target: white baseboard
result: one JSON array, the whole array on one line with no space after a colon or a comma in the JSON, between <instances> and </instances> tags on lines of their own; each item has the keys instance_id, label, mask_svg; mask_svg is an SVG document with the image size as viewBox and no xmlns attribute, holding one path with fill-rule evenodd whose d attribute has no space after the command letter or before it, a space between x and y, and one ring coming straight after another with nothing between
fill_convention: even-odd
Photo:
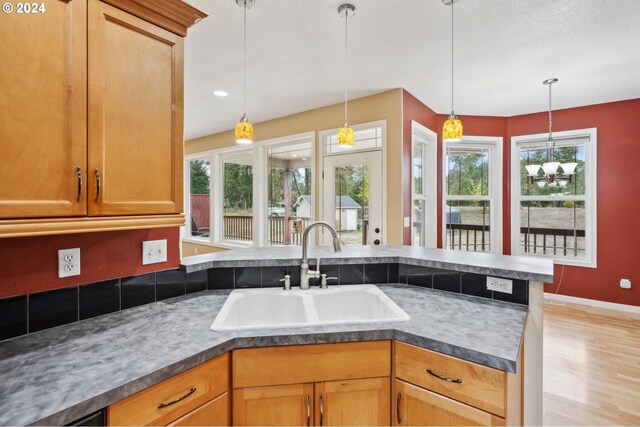
<instances>
[{"instance_id":1,"label":"white baseboard","mask_svg":"<svg viewBox=\"0 0 640 427\"><path fill-rule=\"evenodd\" d=\"M640 313L640 306L637 306L622 304L607 302L589 299L544 292L544 299L547 300L571 303L601 308L634 313Z\"/></svg>"}]
</instances>

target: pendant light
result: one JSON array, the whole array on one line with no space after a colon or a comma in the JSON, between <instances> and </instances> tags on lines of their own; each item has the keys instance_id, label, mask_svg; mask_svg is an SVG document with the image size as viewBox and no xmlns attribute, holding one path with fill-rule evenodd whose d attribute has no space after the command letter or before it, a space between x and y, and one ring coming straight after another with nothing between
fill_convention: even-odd
<instances>
[{"instance_id":1,"label":"pendant light","mask_svg":"<svg viewBox=\"0 0 640 427\"><path fill-rule=\"evenodd\" d=\"M453 10L455 0L442 0L443 5L451 5L451 113L443 126L443 140L450 142L457 142L462 139L463 131L462 123L461 122L454 112L453 103L454 105L454 8Z\"/></svg>"},{"instance_id":2,"label":"pendant light","mask_svg":"<svg viewBox=\"0 0 640 427\"><path fill-rule=\"evenodd\" d=\"M339 129L338 134L338 146L346 147L350 147L354 145L354 130L348 125L348 107L347 70L348 48L348 18L355 16L355 7L350 4L341 4L338 9L339 16L345 19L345 48L344 71L345 86L344 105L344 126Z\"/></svg>"},{"instance_id":3,"label":"pendant light","mask_svg":"<svg viewBox=\"0 0 640 427\"><path fill-rule=\"evenodd\" d=\"M246 55L247 33L246 14L247 10L253 7L255 0L236 0L237 5L243 8L244 29L243 62L243 114L235 128L235 135L236 143L241 144L251 144L253 141L254 132L253 127L246 115Z\"/></svg>"},{"instance_id":4,"label":"pendant light","mask_svg":"<svg viewBox=\"0 0 640 427\"><path fill-rule=\"evenodd\" d=\"M549 103L548 122L548 136L546 144L547 156L547 162L540 165L534 164L525 166L528 175L532 184L535 182L541 189L546 186L553 187L557 186L564 187L571 181L576 169L577 163L574 162L561 164L560 162L555 161L555 143L552 133L552 85L558 82L558 78L550 78L541 82L548 87L548 99ZM541 169L544 175L538 176ZM562 173L559 173L558 168L562 168Z\"/></svg>"}]
</instances>

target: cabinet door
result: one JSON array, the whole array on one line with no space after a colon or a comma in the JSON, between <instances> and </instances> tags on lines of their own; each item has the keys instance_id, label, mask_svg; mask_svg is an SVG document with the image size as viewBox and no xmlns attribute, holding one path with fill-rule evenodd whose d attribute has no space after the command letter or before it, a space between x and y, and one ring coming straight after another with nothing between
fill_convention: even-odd
<instances>
[{"instance_id":1,"label":"cabinet door","mask_svg":"<svg viewBox=\"0 0 640 427\"><path fill-rule=\"evenodd\" d=\"M182 210L183 121L183 38L97 0L89 0L88 46L89 156L89 215L179 214Z\"/></svg>"},{"instance_id":2,"label":"cabinet door","mask_svg":"<svg viewBox=\"0 0 640 427\"><path fill-rule=\"evenodd\" d=\"M399 380L395 380L394 408L392 416L394 426L475 426L488 425L497 426L505 424L504 419L456 401Z\"/></svg>"},{"instance_id":3,"label":"cabinet door","mask_svg":"<svg viewBox=\"0 0 640 427\"><path fill-rule=\"evenodd\" d=\"M86 190L79 187L77 168L86 176L86 2L49 0L43 2L46 11L39 13L2 13L0 28L0 127L0 218L13 218L86 215ZM16 8L17 2L8 2Z\"/></svg>"},{"instance_id":4,"label":"cabinet door","mask_svg":"<svg viewBox=\"0 0 640 427\"><path fill-rule=\"evenodd\" d=\"M225 393L220 396L203 405L170 424L172 426L229 426L229 408L228 393Z\"/></svg>"},{"instance_id":5,"label":"cabinet door","mask_svg":"<svg viewBox=\"0 0 640 427\"><path fill-rule=\"evenodd\" d=\"M234 390L233 401L233 424L239 426L310 426L313 420L313 384L293 384L295 385L272 386L243 388Z\"/></svg>"},{"instance_id":6,"label":"cabinet door","mask_svg":"<svg viewBox=\"0 0 640 427\"><path fill-rule=\"evenodd\" d=\"M316 425L321 426L390 426L390 382L389 377L381 378L349 380L319 383L315 384L316 414Z\"/></svg>"}]
</instances>

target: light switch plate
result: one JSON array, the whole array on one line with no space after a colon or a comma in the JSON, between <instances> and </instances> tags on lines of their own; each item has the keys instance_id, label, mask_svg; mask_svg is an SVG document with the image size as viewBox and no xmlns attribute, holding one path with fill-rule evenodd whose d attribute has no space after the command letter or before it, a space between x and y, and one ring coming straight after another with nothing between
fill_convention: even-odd
<instances>
[{"instance_id":1,"label":"light switch plate","mask_svg":"<svg viewBox=\"0 0 640 427\"><path fill-rule=\"evenodd\" d=\"M80 275L80 248L73 248L69 249L64 249L58 250L58 277L61 278L75 276Z\"/></svg>"},{"instance_id":2,"label":"light switch plate","mask_svg":"<svg viewBox=\"0 0 640 427\"><path fill-rule=\"evenodd\" d=\"M162 239L164 240L143 241L142 248L142 264L145 265L166 262L167 260L167 239Z\"/></svg>"},{"instance_id":3,"label":"light switch plate","mask_svg":"<svg viewBox=\"0 0 640 427\"><path fill-rule=\"evenodd\" d=\"M410 227L410 217L404 217L404 224L403 222L404 228L406 228Z\"/></svg>"}]
</instances>

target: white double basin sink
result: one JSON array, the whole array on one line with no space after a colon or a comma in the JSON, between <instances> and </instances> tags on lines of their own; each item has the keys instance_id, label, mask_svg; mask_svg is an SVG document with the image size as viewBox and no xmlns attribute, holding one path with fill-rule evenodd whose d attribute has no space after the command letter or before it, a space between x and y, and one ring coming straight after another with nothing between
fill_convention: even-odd
<instances>
[{"instance_id":1,"label":"white double basin sink","mask_svg":"<svg viewBox=\"0 0 640 427\"><path fill-rule=\"evenodd\" d=\"M409 321L410 317L375 285L342 285L322 289L314 288L307 290L296 288L287 291L279 288L234 290L230 294L211 326L211 330L224 331L271 328L289 328L344 324L354 324Z\"/></svg>"}]
</instances>

